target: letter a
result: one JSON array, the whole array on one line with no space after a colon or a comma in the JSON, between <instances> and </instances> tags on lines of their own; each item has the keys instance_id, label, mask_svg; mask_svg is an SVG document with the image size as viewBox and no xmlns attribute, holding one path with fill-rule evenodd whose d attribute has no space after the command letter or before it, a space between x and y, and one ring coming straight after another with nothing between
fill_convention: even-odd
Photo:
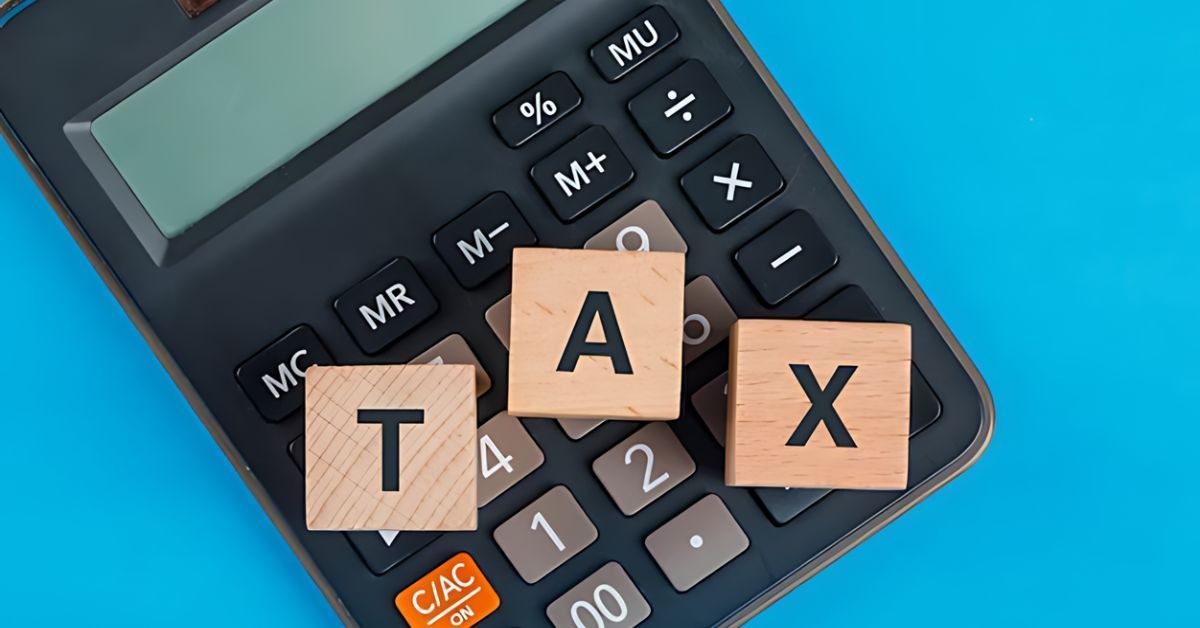
<instances>
[{"instance_id":1,"label":"letter a","mask_svg":"<svg viewBox=\"0 0 1200 628\"><path fill-rule=\"evenodd\" d=\"M592 291L587 294L580 312L557 368L558 372L573 372L580 357L584 355L604 356L611 359L615 374L632 374L633 370L621 334L609 293ZM593 322L598 315L605 342L588 342L587 337Z\"/></svg>"}]
</instances>

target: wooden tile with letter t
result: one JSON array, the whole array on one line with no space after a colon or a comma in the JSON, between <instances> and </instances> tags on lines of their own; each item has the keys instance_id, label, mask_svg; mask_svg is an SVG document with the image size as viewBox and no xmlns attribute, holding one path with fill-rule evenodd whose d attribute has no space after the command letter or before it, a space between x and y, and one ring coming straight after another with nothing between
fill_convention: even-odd
<instances>
[{"instance_id":1,"label":"wooden tile with letter t","mask_svg":"<svg viewBox=\"0 0 1200 628\"><path fill-rule=\"evenodd\" d=\"M476 529L477 497L476 388L474 367L467 365L373 365L365 366L313 366L306 371L305 406L306 521L309 530L472 530Z\"/></svg>"},{"instance_id":2,"label":"wooden tile with letter t","mask_svg":"<svg viewBox=\"0 0 1200 628\"><path fill-rule=\"evenodd\" d=\"M522 417L583 418L613 418L633 420L671 420L679 417L682 364L684 257L682 253L547 249L528 248L514 250L509 373L509 413Z\"/></svg>"},{"instance_id":3,"label":"wooden tile with letter t","mask_svg":"<svg viewBox=\"0 0 1200 628\"><path fill-rule=\"evenodd\" d=\"M872 489L903 489L907 486L911 356L911 331L907 325L884 323L852 323L787 320L739 320L731 330L727 433L726 482L732 486Z\"/></svg>"}]
</instances>

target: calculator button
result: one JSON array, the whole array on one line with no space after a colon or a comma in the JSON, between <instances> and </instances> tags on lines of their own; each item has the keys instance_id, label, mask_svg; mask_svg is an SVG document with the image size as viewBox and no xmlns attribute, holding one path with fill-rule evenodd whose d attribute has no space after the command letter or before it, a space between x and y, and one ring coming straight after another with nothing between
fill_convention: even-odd
<instances>
[{"instance_id":1,"label":"calculator button","mask_svg":"<svg viewBox=\"0 0 1200 628\"><path fill-rule=\"evenodd\" d=\"M485 319L488 324L503 346L508 350L509 344L511 325L511 293L488 308L485 312Z\"/></svg>"},{"instance_id":2,"label":"calculator button","mask_svg":"<svg viewBox=\"0 0 1200 628\"><path fill-rule=\"evenodd\" d=\"M604 420L584 419L555 419L566 435L572 440L579 440L604 423Z\"/></svg>"},{"instance_id":3,"label":"calculator button","mask_svg":"<svg viewBox=\"0 0 1200 628\"><path fill-rule=\"evenodd\" d=\"M332 365L333 361L324 345L314 331L308 325L299 325L247 360L235 370L235 378L263 417L270 421L278 421L300 408L303 402L304 371L313 364Z\"/></svg>"},{"instance_id":4,"label":"calculator button","mask_svg":"<svg viewBox=\"0 0 1200 628\"><path fill-rule=\"evenodd\" d=\"M801 210L796 210L742 247L734 256L737 264L764 301L770 305L777 305L794 293L833 268L837 264L838 256L809 214Z\"/></svg>"},{"instance_id":5,"label":"calculator button","mask_svg":"<svg viewBox=\"0 0 1200 628\"><path fill-rule=\"evenodd\" d=\"M463 337L458 334L453 334L443 339L410 361L411 364L438 364L469 365L475 367L476 379L476 395L481 396L491 388L492 383L490 377L483 368L480 362Z\"/></svg>"},{"instance_id":6,"label":"calculator button","mask_svg":"<svg viewBox=\"0 0 1200 628\"><path fill-rule=\"evenodd\" d=\"M478 431L479 447L478 506L482 508L542 465L545 456L519 420L505 412L500 412L483 424Z\"/></svg>"},{"instance_id":7,"label":"calculator button","mask_svg":"<svg viewBox=\"0 0 1200 628\"><path fill-rule=\"evenodd\" d=\"M635 97L628 104L629 111L655 150L663 156L669 156L732 113L732 105L712 75L700 61L693 59L686 62Z\"/></svg>"},{"instance_id":8,"label":"calculator button","mask_svg":"<svg viewBox=\"0 0 1200 628\"><path fill-rule=\"evenodd\" d=\"M656 422L646 425L602 455L593 462L593 470L621 511L627 516L632 516L695 473L696 465L670 427L665 422Z\"/></svg>"},{"instance_id":9,"label":"calculator button","mask_svg":"<svg viewBox=\"0 0 1200 628\"><path fill-rule=\"evenodd\" d=\"M711 229L721 231L746 214L754 210L779 193L784 187L783 177L757 140L753 136L744 135L734 140L684 176L681 181L684 191Z\"/></svg>"},{"instance_id":10,"label":"calculator button","mask_svg":"<svg viewBox=\"0 0 1200 628\"><path fill-rule=\"evenodd\" d=\"M377 353L437 312L438 304L410 261L404 258L396 258L337 298L334 309L362 349L369 354Z\"/></svg>"},{"instance_id":11,"label":"calculator button","mask_svg":"<svg viewBox=\"0 0 1200 628\"><path fill-rule=\"evenodd\" d=\"M532 246L538 242L536 235L507 194L495 192L438 230L433 237L434 248L464 288L474 288L511 265L512 251L515 247Z\"/></svg>"},{"instance_id":12,"label":"calculator button","mask_svg":"<svg viewBox=\"0 0 1200 628\"><path fill-rule=\"evenodd\" d=\"M500 598L483 573L469 554L464 552L456 555L424 576L395 596L394 603L408 624L428 628L462 628L475 625L500 607Z\"/></svg>"},{"instance_id":13,"label":"calculator button","mask_svg":"<svg viewBox=\"0 0 1200 628\"><path fill-rule=\"evenodd\" d=\"M511 101L493 115L492 121L501 138L512 148L517 148L579 107L582 102L582 97L571 79L564 72L555 72Z\"/></svg>"},{"instance_id":14,"label":"calculator button","mask_svg":"<svg viewBox=\"0 0 1200 628\"><path fill-rule=\"evenodd\" d=\"M607 628L633 628L651 615L651 607L623 568L616 562L609 562L558 598L547 607L546 614L555 628L574 628L596 626Z\"/></svg>"},{"instance_id":15,"label":"calculator button","mask_svg":"<svg viewBox=\"0 0 1200 628\"><path fill-rule=\"evenodd\" d=\"M597 539L598 532L567 487L560 485L553 488L500 525L494 532L494 539L522 578L529 584L537 582Z\"/></svg>"},{"instance_id":16,"label":"calculator button","mask_svg":"<svg viewBox=\"0 0 1200 628\"><path fill-rule=\"evenodd\" d=\"M693 406L708 430L721 447L725 446L727 406L727 395L728 375L727 371L703 386L692 395L691 400Z\"/></svg>"},{"instance_id":17,"label":"calculator button","mask_svg":"<svg viewBox=\"0 0 1200 628\"><path fill-rule=\"evenodd\" d=\"M344 533L360 558L374 575L383 575L439 537L441 532L427 532L387 530L374 531L350 532ZM303 435L289 443L288 452L298 470L303 474L305 468Z\"/></svg>"},{"instance_id":18,"label":"calculator button","mask_svg":"<svg viewBox=\"0 0 1200 628\"><path fill-rule=\"evenodd\" d=\"M584 249L602 250L673 252L687 253L687 245L658 203L652 200L647 200L589 239L584 245Z\"/></svg>"},{"instance_id":19,"label":"calculator button","mask_svg":"<svg viewBox=\"0 0 1200 628\"><path fill-rule=\"evenodd\" d=\"M607 130L599 126L592 126L536 164L531 171L532 179L560 219L565 222L573 220L598 204L632 181L635 175L634 170Z\"/></svg>"},{"instance_id":20,"label":"calculator button","mask_svg":"<svg viewBox=\"0 0 1200 628\"><path fill-rule=\"evenodd\" d=\"M659 52L678 40L680 33L676 24L664 8L660 6L653 6L594 45L589 52L591 58L601 75L609 82L615 82Z\"/></svg>"},{"instance_id":21,"label":"calculator button","mask_svg":"<svg viewBox=\"0 0 1200 628\"><path fill-rule=\"evenodd\" d=\"M691 362L727 338L730 328L737 319L736 315L712 279L707 276L701 276L686 285L684 294L683 359L685 364Z\"/></svg>"},{"instance_id":22,"label":"calculator button","mask_svg":"<svg viewBox=\"0 0 1200 628\"><path fill-rule=\"evenodd\" d=\"M843 289L807 314L805 319L853 322L883 322L885 319L860 286L850 286ZM910 433L915 434L938 419L942 409L940 401L925 377L914 363L911 378L911 418Z\"/></svg>"},{"instance_id":23,"label":"calculator button","mask_svg":"<svg viewBox=\"0 0 1200 628\"><path fill-rule=\"evenodd\" d=\"M677 591L685 592L745 551L749 546L749 540L724 504L718 496L709 494L656 530L646 538L645 545L652 556Z\"/></svg>"},{"instance_id":24,"label":"calculator button","mask_svg":"<svg viewBox=\"0 0 1200 628\"><path fill-rule=\"evenodd\" d=\"M766 510L773 521L778 525L783 525L796 517L832 491L825 489L787 488L756 488L751 490Z\"/></svg>"}]
</instances>

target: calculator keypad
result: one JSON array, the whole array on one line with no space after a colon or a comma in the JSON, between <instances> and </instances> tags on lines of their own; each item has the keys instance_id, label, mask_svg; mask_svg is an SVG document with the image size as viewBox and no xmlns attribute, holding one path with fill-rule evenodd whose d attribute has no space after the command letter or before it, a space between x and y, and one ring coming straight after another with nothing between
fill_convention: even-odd
<instances>
[{"instance_id":1,"label":"calculator keypad","mask_svg":"<svg viewBox=\"0 0 1200 628\"><path fill-rule=\"evenodd\" d=\"M404 258L396 258L383 267L342 294L334 303L334 309L365 353L374 355L438 312L438 304L411 262Z\"/></svg>"},{"instance_id":2,"label":"calculator keypad","mask_svg":"<svg viewBox=\"0 0 1200 628\"><path fill-rule=\"evenodd\" d=\"M632 516L691 476L696 470L696 464L666 422L653 422L640 429L595 460L593 464L593 471L604 486L612 499L626 516Z\"/></svg>"},{"instance_id":3,"label":"calculator keypad","mask_svg":"<svg viewBox=\"0 0 1200 628\"><path fill-rule=\"evenodd\" d=\"M482 508L541 466L544 461L543 453L518 419L505 412L499 412L478 429L479 449L479 475L477 479L479 507Z\"/></svg>"},{"instance_id":4,"label":"calculator keypad","mask_svg":"<svg viewBox=\"0 0 1200 628\"><path fill-rule=\"evenodd\" d=\"M583 248L594 250L647 251L687 253L687 245L657 201L647 200L587 240Z\"/></svg>"},{"instance_id":5,"label":"calculator keypad","mask_svg":"<svg viewBox=\"0 0 1200 628\"><path fill-rule=\"evenodd\" d=\"M315 364L330 365L332 360L327 349L315 332L308 325L300 325L266 347L237 368L234 375L243 389L263 417L269 421L279 421L300 408L303 402L304 374L307 367Z\"/></svg>"},{"instance_id":6,"label":"calculator keypad","mask_svg":"<svg viewBox=\"0 0 1200 628\"><path fill-rule=\"evenodd\" d=\"M494 532L494 539L521 577L529 584L536 583L597 539L598 532L567 487L560 485L553 488L500 525Z\"/></svg>"},{"instance_id":7,"label":"calculator keypad","mask_svg":"<svg viewBox=\"0 0 1200 628\"><path fill-rule=\"evenodd\" d=\"M584 419L557 419L556 421L565 434L572 440L580 440L604 423L604 420Z\"/></svg>"},{"instance_id":8,"label":"calculator keypad","mask_svg":"<svg viewBox=\"0 0 1200 628\"><path fill-rule=\"evenodd\" d=\"M555 628L575 628L591 626L602 626L606 628L633 628L651 615L651 607L624 569L616 562L609 562L558 598L547 607L546 614Z\"/></svg>"},{"instance_id":9,"label":"calculator keypad","mask_svg":"<svg viewBox=\"0 0 1200 628\"><path fill-rule=\"evenodd\" d=\"M645 541L646 548L677 591L686 592L749 548L749 539L718 496L709 494L649 535Z\"/></svg>"},{"instance_id":10,"label":"calculator keypad","mask_svg":"<svg viewBox=\"0 0 1200 628\"><path fill-rule=\"evenodd\" d=\"M592 61L602 76L610 82L618 80L679 39L680 32L676 24L664 8L654 5L594 45L589 52Z\"/></svg>"},{"instance_id":11,"label":"calculator keypad","mask_svg":"<svg viewBox=\"0 0 1200 628\"><path fill-rule=\"evenodd\" d=\"M533 166L531 176L534 182L560 219L565 222L572 221L607 198L632 181L635 175L633 167L607 130L599 126L592 126Z\"/></svg>"},{"instance_id":12,"label":"calculator keypad","mask_svg":"<svg viewBox=\"0 0 1200 628\"><path fill-rule=\"evenodd\" d=\"M628 105L629 111L652 146L662 157L671 155L730 115L732 108L731 102L702 62L692 58L633 98Z\"/></svg>"},{"instance_id":13,"label":"calculator keypad","mask_svg":"<svg viewBox=\"0 0 1200 628\"><path fill-rule=\"evenodd\" d=\"M689 172L680 180L684 191L710 228L715 231L723 230L782 191L785 183L782 176L759 142L751 136L743 135L730 143Z\"/></svg>"},{"instance_id":14,"label":"calculator keypad","mask_svg":"<svg viewBox=\"0 0 1200 628\"><path fill-rule=\"evenodd\" d=\"M469 289L478 286L510 265L514 248L535 245L538 240L534 232L508 195L497 191L485 198L436 232L433 237L434 248L462 286Z\"/></svg>"},{"instance_id":15,"label":"calculator keypad","mask_svg":"<svg viewBox=\"0 0 1200 628\"><path fill-rule=\"evenodd\" d=\"M502 345L507 349L509 348L510 333L511 327L511 294L505 296L487 309L484 316L487 323Z\"/></svg>"}]
</instances>

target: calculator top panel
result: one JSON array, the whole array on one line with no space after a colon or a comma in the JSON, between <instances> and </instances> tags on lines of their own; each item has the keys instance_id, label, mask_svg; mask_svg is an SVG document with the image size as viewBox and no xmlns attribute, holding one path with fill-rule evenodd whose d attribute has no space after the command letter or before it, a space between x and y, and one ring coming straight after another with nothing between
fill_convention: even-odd
<instances>
[{"instance_id":1,"label":"calculator top panel","mask_svg":"<svg viewBox=\"0 0 1200 628\"><path fill-rule=\"evenodd\" d=\"M647 624L736 622L801 582L967 467L984 449L992 430L992 401L980 376L718 2L683 0L528 0L256 182L174 241L149 246L96 166L97 155L71 139L72 125L85 122L265 4L262 0L223 0L191 21L171 1L114 3L50 0L31 5L0 30L0 59L15 59L0 77L2 129L80 244L340 615L366 624L398 620L392 597L455 553L466 550L478 562L503 598L496 621L519 622L522 608L541 609L609 561L619 561L654 607ZM937 396L941 417L912 439L912 487L902 494L839 491L785 526L773 522L747 490L724 487L719 471L722 454L687 400L723 372L724 351L711 350L688 367L678 436L698 466L687 481L631 519L616 508L586 467L636 428L608 422L577 441L548 421L527 422L546 459L538 471L480 511L479 533L439 536L380 577L366 569L343 534L304 531L301 477L292 458L303 425L294 411L269 419L238 384L238 367L300 325L314 332L334 363L407 362L450 334L464 337L493 379L478 408L481 422L504 410L506 354L483 314L509 292L507 270L470 285L440 258L433 234L481 203L510 200L540 246L579 247L646 199L660 203L688 246L688 280L710 277L741 317L803 317L851 286L866 292L881 318L913 325L914 362ZM750 539L747 552L703 583L704 596L677 594L638 541L711 493L719 496ZM565 482L599 531L598 541L537 587L521 583L491 536L516 511ZM836 265L798 291L767 300L734 264L735 253L796 210L804 210L837 250ZM398 260L415 268L438 307L401 336L375 346L365 342L338 317L337 300ZM632 175L612 194L585 209L557 206L538 189L536 166L596 127L626 156ZM698 63L730 101L704 133L677 144L638 125L636 99L659 80ZM700 212L685 177L726 147L756 148L768 156L783 184L775 195L733 218ZM590 58L589 48L654 4L663 7L678 26L679 40L611 82ZM578 106L532 138L501 136L492 117L528 88L561 73L581 94Z\"/></svg>"}]
</instances>

